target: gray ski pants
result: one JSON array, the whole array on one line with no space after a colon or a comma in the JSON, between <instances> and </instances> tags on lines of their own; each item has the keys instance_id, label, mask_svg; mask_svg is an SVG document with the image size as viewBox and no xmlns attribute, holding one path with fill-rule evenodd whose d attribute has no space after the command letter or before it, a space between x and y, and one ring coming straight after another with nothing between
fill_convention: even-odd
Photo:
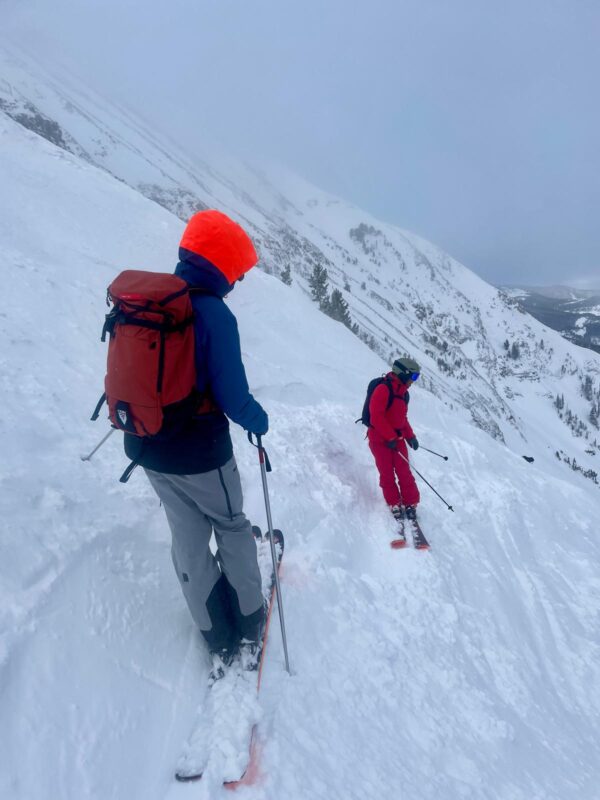
<instances>
[{"instance_id":1,"label":"gray ski pants","mask_svg":"<svg viewBox=\"0 0 600 800\"><path fill-rule=\"evenodd\" d=\"M151 484L163 503L172 535L172 560L192 617L203 633L222 625L223 610L213 605L222 605L223 601L215 597L221 594L222 572L236 596L240 607L233 610L250 619L262 616L263 600L256 548L250 523L243 512L243 498L240 477L234 457L223 466L210 472L188 475L172 475L145 469ZM218 551L218 559L213 555L208 543L214 530Z\"/></svg>"}]
</instances>

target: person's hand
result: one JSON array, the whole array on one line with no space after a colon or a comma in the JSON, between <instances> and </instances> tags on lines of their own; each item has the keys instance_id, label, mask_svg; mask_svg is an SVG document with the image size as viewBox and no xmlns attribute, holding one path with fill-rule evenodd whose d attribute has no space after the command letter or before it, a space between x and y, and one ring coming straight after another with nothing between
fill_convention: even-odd
<instances>
[{"instance_id":1,"label":"person's hand","mask_svg":"<svg viewBox=\"0 0 600 800\"><path fill-rule=\"evenodd\" d=\"M263 437L267 434L268 430L268 422L265 427L260 430L254 430L244 429L247 430L248 436L252 437L253 436L258 438L259 436Z\"/></svg>"},{"instance_id":2,"label":"person's hand","mask_svg":"<svg viewBox=\"0 0 600 800\"><path fill-rule=\"evenodd\" d=\"M412 437L412 438L407 440L408 445L414 450L416 451L418 449L419 445L418 441L416 437Z\"/></svg>"},{"instance_id":3,"label":"person's hand","mask_svg":"<svg viewBox=\"0 0 600 800\"><path fill-rule=\"evenodd\" d=\"M261 407L261 413L258 419L255 418L253 428L250 432L256 436L265 436L269 429L269 421L268 416Z\"/></svg>"},{"instance_id":4,"label":"person's hand","mask_svg":"<svg viewBox=\"0 0 600 800\"><path fill-rule=\"evenodd\" d=\"M398 438L394 438L385 442L385 446L392 450L397 450L399 440Z\"/></svg>"}]
</instances>

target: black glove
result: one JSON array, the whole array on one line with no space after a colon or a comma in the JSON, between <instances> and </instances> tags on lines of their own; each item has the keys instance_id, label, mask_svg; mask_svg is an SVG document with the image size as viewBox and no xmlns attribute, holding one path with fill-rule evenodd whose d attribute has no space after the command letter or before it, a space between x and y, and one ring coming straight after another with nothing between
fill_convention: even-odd
<instances>
[{"instance_id":1,"label":"black glove","mask_svg":"<svg viewBox=\"0 0 600 800\"><path fill-rule=\"evenodd\" d=\"M394 438L385 442L385 446L392 450L397 450L399 440L398 438Z\"/></svg>"},{"instance_id":2,"label":"black glove","mask_svg":"<svg viewBox=\"0 0 600 800\"><path fill-rule=\"evenodd\" d=\"M408 445L414 450L416 451L418 449L419 445L418 441L416 437L411 438L407 440Z\"/></svg>"}]
</instances>

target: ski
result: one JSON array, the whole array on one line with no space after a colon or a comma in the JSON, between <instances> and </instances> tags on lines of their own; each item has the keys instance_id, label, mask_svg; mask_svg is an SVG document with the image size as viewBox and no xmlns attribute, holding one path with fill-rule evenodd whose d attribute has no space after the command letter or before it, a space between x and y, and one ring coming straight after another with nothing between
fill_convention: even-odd
<instances>
[{"instance_id":1,"label":"ski","mask_svg":"<svg viewBox=\"0 0 600 800\"><path fill-rule=\"evenodd\" d=\"M241 653L224 672L223 676L210 685L209 694L207 703L209 716L213 716L213 724L222 721L218 710L227 708L229 704L239 707L240 704L252 705L247 696L249 687L247 683L253 675L257 676L254 691L255 699L259 692L270 621L275 599L275 576L273 570L269 538L269 534L263 535L259 527L253 526L252 530L255 537L258 551L258 560L262 578L262 589L267 607L265 625L260 646L255 654L244 654L243 663ZM241 772L240 777L234 780L224 780L223 784L225 788L234 789L241 785L251 784L256 777L258 767L257 724L253 723L250 732L247 761ZM202 759L204 763L201 769L193 767L194 736L190 740L189 748L192 754L185 757L187 763L175 773L175 779L180 782L192 782L201 780L206 766L207 758ZM278 571L283 557L284 541L282 532L276 528L273 532ZM204 740L200 739L200 751L209 746L209 733L204 729ZM241 692L240 697L236 698L235 690ZM231 689L231 698L225 695ZM213 704L217 709L210 708Z\"/></svg>"},{"instance_id":2,"label":"ski","mask_svg":"<svg viewBox=\"0 0 600 800\"><path fill-rule=\"evenodd\" d=\"M420 550L426 550L430 549L430 545L423 532L417 520L410 520L409 523L412 529L413 545L415 549Z\"/></svg>"},{"instance_id":3,"label":"ski","mask_svg":"<svg viewBox=\"0 0 600 800\"><path fill-rule=\"evenodd\" d=\"M395 537L390 543L390 547L393 549L401 549L406 548L407 542L404 524L404 520L397 520L399 526L396 532Z\"/></svg>"},{"instance_id":4,"label":"ski","mask_svg":"<svg viewBox=\"0 0 600 800\"><path fill-rule=\"evenodd\" d=\"M390 547L395 550L400 549L404 549L408 544L406 532L407 524L411 530L414 549L425 550L430 549L430 545L425 536L417 520L405 517L396 520L400 526L395 534L395 538L390 541Z\"/></svg>"},{"instance_id":5,"label":"ski","mask_svg":"<svg viewBox=\"0 0 600 800\"><path fill-rule=\"evenodd\" d=\"M258 760L259 752L257 735L259 726L253 724L248 751L249 755L248 764L238 780L232 781L224 781L224 787L231 790L243 785L250 785L258 778ZM272 558L271 560L271 579L266 593L263 584L263 593L268 599L268 605L264 631L262 639L257 667L257 679L256 692L259 694L265 653L272 612L275 604L275 575L272 568ZM279 571L283 555L284 543L283 533L278 529L273 529L273 540L275 545L277 561L276 568ZM258 541L264 540L270 556L269 532L263 538L260 529L253 525L253 532Z\"/></svg>"}]
</instances>

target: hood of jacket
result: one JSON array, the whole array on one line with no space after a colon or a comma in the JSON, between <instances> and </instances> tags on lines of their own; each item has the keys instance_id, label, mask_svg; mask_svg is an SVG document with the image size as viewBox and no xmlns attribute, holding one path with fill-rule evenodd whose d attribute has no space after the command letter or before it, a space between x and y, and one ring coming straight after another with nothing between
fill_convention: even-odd
<instances>
[{"instance_id":1,"label":"hood of jacket","mask_svg":"<svg viewBox=\"0 0 600 800\"><path fill-rule=\"evenodd\" d=\"M179 261L174 273L185 280L191 287L201 289L218 296L223 297L232 290L237 280L241 279L258 261L258 256L251 240L242 227L221 212L214 210L208 210L195 213L188 223L181 240L179 250Z\"/></svg>"}]
</instances>

